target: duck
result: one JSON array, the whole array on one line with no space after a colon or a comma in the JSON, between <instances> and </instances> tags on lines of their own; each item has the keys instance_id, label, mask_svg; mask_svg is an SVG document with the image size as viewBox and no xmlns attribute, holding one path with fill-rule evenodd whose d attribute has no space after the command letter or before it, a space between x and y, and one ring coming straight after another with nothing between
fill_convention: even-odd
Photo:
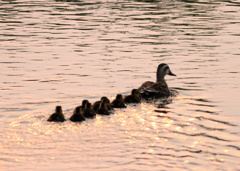
<instances>
[{"instance_id":1,"label":"duck","mask_svg":"<svg viewBox=\"0 0 240 171\"><path fill-rule=\"evenodd\" d=\"M132 89L131 94L132 95L128 95L124 98L124 102L127 103L140 103L141 101L141 96L138 89Z\"/></svg>"},{"instance_id":2,"label":"duck","mask_svg":"<svg viewBox=\"0 0 240 171\"><path fill-rule=\"evenodd\" d=\"M146 99L150 98L154 98L169 97L171 94L167 84L164 78L166 75L175 76L176 76L170 69L170 68L166 63L163 63L159 64L157 69L156 76L156 82L148 81L144 82L138 89L142 97Z\"/></svg>"},{"instance_id":3,"label":"duck","mask_svg":"<svg viewBox=\"0 0 240 171\"><path fill-rule=\"evenodd\" d=\"M110 110L112 110L113 109L111 105L110 101L106 96L102 96L104 97L101 97L100 101L96 101L93 105L93 110L96 111L98 110L100 105L102 101L105 101L107 109Z\"/></svg>"},{"instance_id":4,"label":"duck","mask_svg":"<svg viewBox=\"0 0 240 171\"><path fill-rule=\"evenodd\" d=\"M114 108L126 108L126 106L123 100L123 98L122 94L117 94L115 99L111 102L111 106Z\"/></svg>"},{"instance_id":5,"label":"duck","mask_svg":"<svg viewBox=\"0 0 240 171\"><path fill-rule=\"evenodd\" d=\"M55 111L53 114L51 114L47 121L52 122L64 122L66 120L62 112L62 107L60 106L56 106Z\"/></svg>"},{"instance_id":6,"label":"duck","mask_svg":"<svg viewBox=\"0 0 240 171\"><path fill-rule=\"evenodd\" d=\"M91 103L86 103L86 105L83 111L83 116L86 118L94 118L96 115L96 113L93 109Z\"/></svg>"},{"instance_id":7,"label":"duck","mask_svg":"<svg viewBox=\"0 0 240 171\"><path fill-rule=\"evenodd\" d=\"M107 107L107 102L103 99L100 104L98 109L96 113L102 115L110 115L110 113Z\"/></svg>"},{"instance_id":8,"label":"duck","mask_svg":"<svg viewBox=\"0 0 240 171\"><path fill-rule=\"evenodd\" d=\"M70 118L71 121L76 122L80 122L85 121L85 119L83 115L82 109L79 105L78 107L76 107L73 113L73 114Z\"/></svg>"}]
</instances>

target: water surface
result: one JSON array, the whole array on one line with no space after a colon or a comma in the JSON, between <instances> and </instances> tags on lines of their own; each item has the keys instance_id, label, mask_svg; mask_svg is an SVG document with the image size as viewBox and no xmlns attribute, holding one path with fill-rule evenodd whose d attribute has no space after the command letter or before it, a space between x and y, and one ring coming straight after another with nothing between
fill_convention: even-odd
<instances>
[{"instance_id":1,"label":"water surface","mask_svg":"<svg viewBox=\"0 0 240 171\"><path fill-rule=\"evenodd\" d=\"M236 1L223 1L193 0L189 1L179 0L147 1L141 0L137 1L107 1L103 0L95 1L26 1L1 1L0 12L0 41L0 78L0 100L0 139L0 165L2 170L71 170L222 170L238 170L240 166L239 144L240 140L239 117L239 107L240 85L239 81L240 29L240 3ZM117 110L110 116L99 116L95 119L78 124L67 121L63 123L50 123L46 122L49 115L53 112L56 105L62 105L66 119L70 117L75 107L80 104L83 99L87 99L93 102L105 95L112 99L117 93L128 94L132 88L137 88L146 80L155 80L155 74L158 63L167 63L178 77L166 77L169 86L178 92L177 96L172 98L153 101L149 103L143 102L138 105L129 105L127 109Z\"/></svg>"}]
</instances>

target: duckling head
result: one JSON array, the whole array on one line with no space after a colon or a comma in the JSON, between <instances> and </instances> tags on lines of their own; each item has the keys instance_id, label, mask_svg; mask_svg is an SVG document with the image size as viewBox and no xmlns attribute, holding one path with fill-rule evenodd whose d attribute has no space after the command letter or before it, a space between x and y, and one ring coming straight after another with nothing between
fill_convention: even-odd
<instances>
[{"instance_id":1,"label":"duckling head","mask_svg":"<svg viewBox=\"0 0 240 171\"><path fill-rule=\"evenodd\" d=\"M164 77L167 75L173 76L177 76L170 70L170 68L167 64L163 63L161 65L160 63L157 69L157 82L160 81L164 81Z\"/></svg>"},{"instance_id":2,"label":"duckling head","mask_svg":"<svg viewBox=\"0 0 240 171\"><path fill-rule=\"evenodd\" d=\"M81 107L79 106L75 108L75 113L81 113Z\"/></svg>"},{"instance_id":3,"label":"duckling head","mask_svg":"<svg viewBox=\"0 0 240 171\"><path fill-rule=\"evenodd\" d=\"M118 100L122 100L123 98L122 94L117 94L116 99Z\"/></svg>"},{"instance_id":4,"label":"duckling head","mask_svg":"<svg viewBox=\"0 0 240 171\"><path fill-rule=\"evenodd\" d=\"M132 95L134 95L136 93L137 89L132 89L131 94Z\"/></svg>"},{"instance_id":5,"label":"duckling head","mask_svg":"<svg viewBox=\"0 0 240 171\"><path fill-rule=\"evenodd\" d=\"M108 103L111 101L105 96L104 95L101 99L101 101L104 101Z\"/></svg>"},{"instance_id":6,"label":"duckling head","mask_svg":"<svg viewBox=\"0 0 240 171\"><path fill-rule=\"evenodd\" d=\"M132 89L131 95L136 96L140 94L139 90L137 89Z\"/></svg>"},{"instance_id":7,"label":"duckling head","mask_svg":"<svg viewBox=\"0 0 240 171\"><path fill-rule=\"evenodd\" d=\"M89 101L87 100L83 100L82 103L82 107L85 107L88 102L89 104Z\"/></svg>"},{"instance_id":8,"label":"duckling head","mask_svg":"<svg viewBox=\"0 0 240 171\"><path fill-rule=\"evenodd\" d=\"M90 109L92 105L90 104L92 103L87 103L85 108L88 109Z\"/></svg>"},{"instance_id":9,"label":"duckling head","mask_svg":"<svg viewBox=\"0 0 240 171\"><path fill-rule=\"evenodd\" d=\"M58 113L62 113L62 107L60 106L56 106L55 112Z\"/></svg>"}]
</instances>

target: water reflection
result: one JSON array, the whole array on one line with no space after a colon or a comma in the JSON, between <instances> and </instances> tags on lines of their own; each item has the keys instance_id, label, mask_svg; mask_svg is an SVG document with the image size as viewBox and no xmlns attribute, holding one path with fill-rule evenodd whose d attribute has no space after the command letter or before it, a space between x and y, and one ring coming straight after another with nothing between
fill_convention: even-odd
<instances>
[{"instance_id":1,"label":"water reflection","mask_svg":"<svg viewBox=\"0 0 240 171\"><path fill-rule=\"evenodd\" d=\"M170 103L166 103L164 107L158 108L158 103L163 103L169 101L166 99L148 102L144 102L138 105L129 105L128 108L116 110L114 115L106 116L99 116L95 119L90 119L85 122L78 124L67 121L64 123L47 123L46 120L48 114L44 114L33 117L27 114L9 124L8 130L11 136L5 136L5 140L2 145L2 150L4 151L13 146L18 151L28 148L35 148L38 144L38 150L34 153L48 149L47 154L51 154L51 161L60 160L64 160L61 156L60 158L54 149L62 152L69 150L77 154L81 153L81 156L88 156L89 152L80 150L81 148L85 148L89 150L93 150L87 144L96 146L93 152L101 157L108 155L108 149L103 144L107 143L109 146L123 150L122 153L126 153L134 147L138 152L132 156L139 161L148 159L151 164L153 158L157 158L164 162L166 166L173 168L177 167L171 165L171 161L181 159L181 162L175 164L196 162L194 163L199 164L207 164L208 160L221 162L227 159L232 160L238 156L228 154L228 147L237 149L237 146L223 143L232 143L232 138L226 131L227 127L232 125L227 124L223 121L212 118L219 115L213 115L207 112L206 116L196 117L186 114L182 112L178 113L174 109L174 103L180 103L185 102L186 98L182 98L180 94L177 98L173 98ZM22 157L21 151L15 156L13 160L18 162L31 161L34 166L35 162L31 156ZM204 119L226 125L224 129L215 125L211 127L205 122L198 123L199 119ZM209 103L209 100L197 97L198 98L190 98L187 100L203 103ZM214 151L214 147L218 142L224 150ZM72 112L72 110L66 110L65 113L69 118ZM43 162L47 159L45 155L37 161ZM69 143L74 143L73 149L69 147ZM214 110L214 105L205 106ZM120 148L121 146L128 149L126 151ZM167 113L162 112L162 109L167 110ZM4 154L7 156L13 156L13 154ZM117 132L119 136L113 136ZM8 140L13 141L10 145ZM194 112L200 112L196 110L191 110ZM189 108L195 105L190 104ZM96 157L93 161L98 161ZM207 160L204 156L208 155ZM183 140L186 144L182 144ZM220 158L215 156L221 156Z\"/></svg>"}]
</instances>

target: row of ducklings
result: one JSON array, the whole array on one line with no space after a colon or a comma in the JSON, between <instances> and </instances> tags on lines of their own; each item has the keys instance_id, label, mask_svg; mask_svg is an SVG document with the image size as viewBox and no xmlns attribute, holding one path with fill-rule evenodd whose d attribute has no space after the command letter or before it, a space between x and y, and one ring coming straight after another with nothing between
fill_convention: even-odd
<instances>
[{"instance_id":1,"label":"row of ducklings","mask_svg":"<svg viewBox=\"0 0 240 171\"><path fill-rule=\"evenodd\" d=\"M103 115L109 115L113 112L113 108L126 108L126 104L131 103L140 103L141 101L141 96L138 90L137 89L133 89L130 95L128 95L124 97L120 94L117 94L115 99L111 102L110 101L106 96L102 97L100 101L96 101L93 105L87 100L83 100L81 106L77 106L73 112L73 114L70 118L71 121L76 122L80 122L85 120L85 118L92 118L96 117L96 114ZM60 106L56 106L55 113L51 114L47 121L62 122L66 121L62 111L62 107Z\"/></svg>"}]
</instances>

